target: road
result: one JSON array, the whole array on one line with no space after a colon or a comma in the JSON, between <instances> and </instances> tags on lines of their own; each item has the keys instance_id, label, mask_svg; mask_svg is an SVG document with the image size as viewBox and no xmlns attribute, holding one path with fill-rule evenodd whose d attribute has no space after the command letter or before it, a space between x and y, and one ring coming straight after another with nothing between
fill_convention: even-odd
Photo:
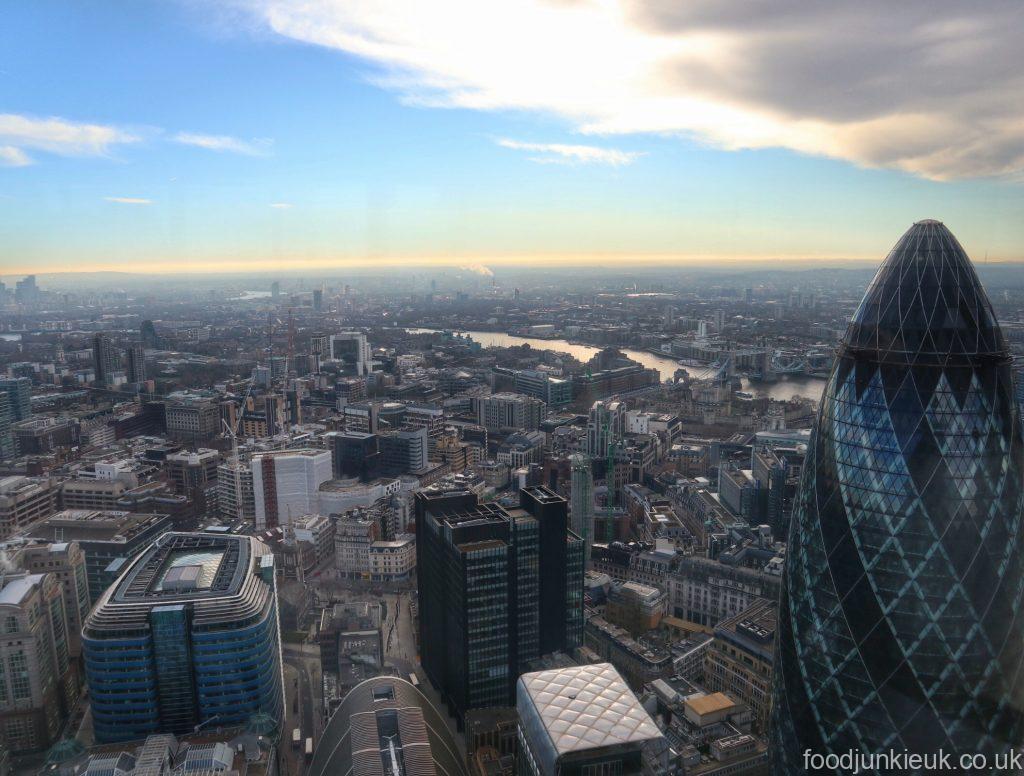
<instances>
[{"instance_id":1,"label":"road","mask_svg":"<svg viewBox=\"0 0 1024 776\"><path fill-rule=\"evenodd\" d=\"M314 738L314 747L318 743L323 724L322 715L322 693L319 663L319 651L316 645L306 644L282 644L282 655L285 666L286 700L286 725L282 733L282 752L286 766L286 776L299 776L305 769L303 748L305 737ZM300 728L303 741L298 750L291 749L292 730L296 727Z\"/></svg>"},{"instance_id":2,"label":"road","mask_svg":"<svg viewBox=\"0 0 1024 776\"><path fill-rule=\"evenodd\" d=\"M417 652L409 601L409 595L403 591L396 594L388 594L384 596L387 606L386 620L383 624L383 636L385 644L385 654L387 658L398 658L411 662L416 662Z\"/></svg>"},{"instance_id":3,"label":"road","mask_svg":"<svg viewBox=\"0 0 1024 776\"><path fill-rule=\"evenodd\" d=\"M315 698L310 672L306 656L292 645L283 645L283 661L294 669L296 677L290 690L290 702L294 703L295 694L297 693L298 699L300 726L305 736L314 734L314 717L319 715L314 708Z\"/></svg>"}]
</instances>

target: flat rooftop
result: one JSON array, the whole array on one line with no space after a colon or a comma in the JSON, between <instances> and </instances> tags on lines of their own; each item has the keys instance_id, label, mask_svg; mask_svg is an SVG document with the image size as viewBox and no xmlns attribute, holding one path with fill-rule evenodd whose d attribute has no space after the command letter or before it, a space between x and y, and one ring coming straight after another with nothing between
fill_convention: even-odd
<instances>
[{"instance_id":1,"label":"flat rooftop","mask_svg":"<svg viewBox=\"0 0 1024 776\"><path fill-rule=\"evenodd\" d=\"M112 596L114 601L127 601L139 599L182 598L199 598L217 595L229 595L236 592L241 583L248 565L249 541L247 537L225 535L168 533L156 541L139 559L128 573L119 580Z\"/></svg>"},{"instance_id":2,"label":"flat rooftop","mask_svg":"<svg viewBox=\"0 0 1024 776\"><path fill-rule=\"evenodd\" d=\"M167 515L156 513L133 513L121 511L93 510L63 510L29 527L24 535L53 541L112 542L126 543L143 533L157 523L167 519Z\"/></svg>"},{"instance_id":3,"label":"flat rooftop","mask_svg":"<svg viewBox=\"0 0 1024 776\"><path fill-rule=\"evenodd\" d=\"M736 706L736 702L720 691L712 694L688 698L685 702L695 713L701 716L721 711L724 711Z\"/></svg>"}]
</instances>

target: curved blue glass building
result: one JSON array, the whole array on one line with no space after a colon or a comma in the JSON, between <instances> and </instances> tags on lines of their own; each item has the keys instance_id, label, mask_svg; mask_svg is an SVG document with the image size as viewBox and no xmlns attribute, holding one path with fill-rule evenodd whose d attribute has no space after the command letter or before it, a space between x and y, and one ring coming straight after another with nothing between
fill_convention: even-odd
<instances>
[{"instance_id":1,"label":"curved blue glass building","mask_svg":"<svg viewBox=\"0 0 1024 776\"><path fill-rule=\"evenodd\" d=\"M272 553L265 545L252 537L167 533L140 555L100 600L83 627L83 655L89 688L96 740L101 743L137 739L156 732L189 733L199 724L241 725L259 712L281 721L283 710L281 652Z\"/></svg>"},{"instance_id":2,"label":"curved blue glass building","mask_svg":"<svg viewBox=\"0 0 1024 776\"><path fill-rule=\"evenodd\" d=\"M822 400L791 525L780 609L771 736L776 775L805 773L804 753L879 753L886 751L992 753L1020 745L1024 736L1021 713L1024 702L1024 537L1021 530L1024 450L1008 352L988 300L963 249L943 223L925 220L910 227L879 269L842 342Z\"/></svg>"}]
</instances>

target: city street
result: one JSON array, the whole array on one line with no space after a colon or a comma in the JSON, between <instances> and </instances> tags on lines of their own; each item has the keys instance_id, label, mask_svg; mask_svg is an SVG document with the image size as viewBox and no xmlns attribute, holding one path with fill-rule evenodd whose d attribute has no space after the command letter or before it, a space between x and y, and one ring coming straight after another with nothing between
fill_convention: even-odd
<instances>
[{"instance_id":1,"label":"city street","mask_svg":"<svg viewBox=\"0 0 1024 776\"><path fill-rule=\"evenodd\" d=\"M289 768L289 776L297 776L304 768L304 739L311 736L317 744L323 725L321 695L322 691L319 661L319 650L315 644L284 644L282 650L284 664L286 704L285 725L282 731L282 751ZM295 727L301 728L301 741L298 750L292 749L292 733Z\"/></svg>"}]
</instances>

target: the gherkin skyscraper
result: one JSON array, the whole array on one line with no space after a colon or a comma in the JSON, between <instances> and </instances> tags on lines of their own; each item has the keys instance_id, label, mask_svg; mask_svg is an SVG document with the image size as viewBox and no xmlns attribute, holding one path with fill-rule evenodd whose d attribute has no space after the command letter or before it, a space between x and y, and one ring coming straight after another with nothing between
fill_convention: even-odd
<instances>
[{"instance_id":1,"label":"the gherkin skyscraper","mask_svg":"<svg viewBox=\"0 0 1024 776\"><path fill-rule=\"evenodd\" d=\"M951 752L995 753L1019 746L1024 738L1024 536L1022 532L1024 449L1008 351L986 296L966 254L950 231L938 221L921 221L907 231L880 267L842 342L822 402L791 524L778 630L771 738L776 776L806 773L804 753Z\"/></svg>"}]
</instances>

